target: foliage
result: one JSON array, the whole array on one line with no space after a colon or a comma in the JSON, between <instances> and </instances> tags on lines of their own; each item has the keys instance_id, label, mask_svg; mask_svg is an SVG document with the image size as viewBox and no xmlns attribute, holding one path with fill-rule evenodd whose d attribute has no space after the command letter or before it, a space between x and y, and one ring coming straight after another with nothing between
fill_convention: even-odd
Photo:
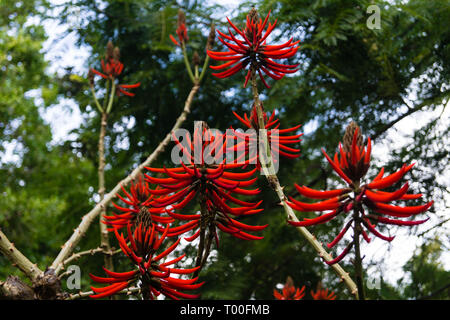
<instances>
[{"instance_id":1,"label":"foliage","mask_svg":"<svg viewBox=\"0 0 450 320\"><path fill-rule=\"evenodd\" d=\"M168 37L176 32L176 13L180 7L186 12L189 40L187 48L190 58L196 49L203 60L206 56L204 49L211 21L219 29L224 20L222 7L198 1L178 1L140 0L115 1L73 0L53 7L61 11L57 17L48 17L50 5L44 1L1 1L0 12L0 168L0 224L2 229L29 258L45 269L83 216L95 203L97 152L100 118L92 101L87 78L88 67L98 68L107 42L111 39L121 50L121 60L126 67L122 77L124 83L142 82L134 98L122 97L115 103L108 122L106 145L106 190L110 189L153 151L170 129L181 110L191 85L180 53ZM269 111L276 109L285 128L301 123L306 133L301 144L302 156L298 159L282 159L278 175L288 194L295 195L294 182L324 190L336 182L319 149L334 150L350 120L358 121L364 134L389 148L389 134L395 131L396 124L417 114L433 114L425 124L416 127L407 144L398 150L390 150L391 158L378 159L388 172L418 158L412 191L436 202L436 227L425 236L431 239L438 230L445 234L444 213L449 211L444 200L448 193L448 182L435 178L436 174L449 169L448 119L439 118L439 112L450 98L449 89L450 34L447 24L450 13L448 1L397 1L259 0L257 9L266 14L270 8L283 32L301 40L300 52L291 62L301 63L297 74L283 78L265 92L264 107ZM249 224L259 225L268 224L263 240L245 243L225 234L201 274L203 299L273 299L273 288L290 276L309 293L321 280L342 299L350 298L344 287L293 228L287 225L277 199L264 180L259 180L264 213L249 220ZM241 114L250 110L251 97L249 91L242 88L242 78L215 79L208 70L185 126L192 132L194 119L207 121L210 127L223 130L240 126L232 111ZM421 298L435 292L448 278L448 272L436 260L447 244L443 241L425 246L404 268L412 281L397 284L383 283L382 290L368 292L371 299ZM91 48L92 55L84 67L85 74L74 74L69 68L63 76L48 74L42 46L46 36L41 24L33 23L38 15L42 19L55 19L69 25L78 38L76 45ZM41 117L47 106L59 103L64 96L75 100L83 115L82 124L60 145L53 143L51 128ZM99 255L82 258L78 263L82 267L83 289L92 284L87 274L100 268L103 258ZM366 7L374 2L381 7L381 29L368 30ZM333 222L328 226L314 226L308 229L319 239L330 242L341 224ZM97 228L94 224L78 250L94 248L99 245ZM0 279L18 271L0 256ZM115 257L117 270L128 270L128 260ZM170 149L153 166L170 165ZM5 148L13 146L16 158L5 158ZM253 2L241 4L239 12L247 12ZM449 299L448 289L433 297ZM79 13L77 24L72 24L73 9ZM187 245L187 254L194 258L195 250ZM188 209L195 213L199 208L192 206ZM244 21L241 14L234 21Z\"/></svg>"}]
</instances>

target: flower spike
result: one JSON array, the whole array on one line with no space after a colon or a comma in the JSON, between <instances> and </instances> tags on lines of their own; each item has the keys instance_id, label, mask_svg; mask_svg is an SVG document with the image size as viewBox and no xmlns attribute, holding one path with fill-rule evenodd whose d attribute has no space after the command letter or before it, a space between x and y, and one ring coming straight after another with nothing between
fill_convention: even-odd
<instances>
[{"instance_id":1,"label":"flower spike","mask_svg":"<svg viewBox=\"0 0 450 320\"><path fill-rule=\"evenodd\" d=\"M342 144L339 144L339 151L332 159L323 151L326 158L336 173L343 179L347 186L343 188L327 191L316 190L303 186L295 185L298 192L303 196L314 199L322 200L314 203L299 202L291 197L287 204L297 211L322 211L333 210L318 217L297 222L287 221L293 226L309 226L327 222L339 215L351 213L350 220L332 242L328 244L329 249L333 247L340 241L354 223L353 230L360 230L357 236L361 235L366 242L370 242L369 233L386 241L392 241L395 237L382 235L371 222L390 225L412 226L424 223L429 219L410 221L398 220L398 218L408 218L427 211L432 205L433 201L417 206L400 206L396 204L387 204L392 201L416 199L421 197L421 194L407 194L409 184L405 183L402 187L392 192L388 192L380 190L394 185L411 169L414 164L408 165L404 164L401 169L383 178L384 169L370 182L365 184L361 182L367 172L370 165L371 141L368 137L366 147L363 143L363 139L358 126L353 121L347 128ZM354 236L353 242L349 243L343 252L327 264L333 264L339 262L348 254L356 241ZM374 213L372 214L365 214L364 206Z\"/></svg>"},{"instance_id":2,"label":"flower spike","mask_svg":"<svg viewBox=\"0 0 450 320\"><path fill-rule=\"evenodd\" d=\"M282 64L276 62L271 59L285 59L293 57L297 51L299 41L293 42L292 38L283 44L279 45L267 45L266 40L275 28L276 20L272 25L268 23L270 11L264 20L259 19L256 9L252 9L247 16L245 29L241 30L227 17L227 21L232 28L228 27L228 34L218 31L218 38L221 43L229 49L225 52L218 52L208 49L207 54L213 59L220 61L229 61L221 65L210 67L215 70L227 68L230 69L217 73L212 74L218 78L224 78L229 77L248 67L245 79L244 86L245 88L252 72L258 73L262 81L267 88L271 88L264 78L264 74L276 80L280 80L286 74L296 73L298 64L294 65Z\"/></svg>"}]
</instances>

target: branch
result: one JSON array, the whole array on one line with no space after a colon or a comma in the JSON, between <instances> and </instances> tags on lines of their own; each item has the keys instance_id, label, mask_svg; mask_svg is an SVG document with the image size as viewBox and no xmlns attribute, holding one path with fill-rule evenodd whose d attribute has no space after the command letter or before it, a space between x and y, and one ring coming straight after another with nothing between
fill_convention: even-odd
<instances>
[{"instance_id":1,"label":"branch","mask_svg":"<svg viewBox=\"0 0 450 320\"><path fill-rule=\"evenodd\" d=\"M14 266L20 269L27 277L33 281L44 274L38 267L36 264L34 264L17 249L15 248L14 244L10 242L4 233L0 229L0 252L4 254L11 262Z\"/></svg>"},{"instance_id":2,"label":"branch","mask_svg":"<svg viewBox=\"0 0 450 320\"><path fill-rule=\"evenodd\" d=\"M417 235L418 237L422 237L426 234L434 229L443 225L449 221L450 221L450 218L443 220L435 225Z\"/></svg>"},{"instance_id":3,"label":"branch","mask_svg":"<svg viewBox=\"0 0 450 320\"><path fill-rule=\"evenodd\" d=\"M66 299L68 300L72 300L79 299L95 294L93 291L90 291L86 292L81 292L77 294L72 294ZM135 287L131 287L118 292L115 294L125 294L130 295L134 293L139 293L140 289L141 288Z\"/></svg>"},{"instance_id":4,"label":"branch","mask_svg":"<svg viewBox=\"0 0 450 320\"><path fill-rule=\"evenodd\" d=\"M270 162L268 167L266 163L261 165L261 169L267 180L269 185L276 193L280 199L280 203L283 207L288 219L297 222L299 221L291 208L287 203L287 199L281 186L272 164ZM317 252L319 256L326 261L330 261L334 258L323 248L321 243L304 227L295 227L301 233ZM344 281L352 295L358 298L358 290L356 285L347 272L337 263L330 265L343 282ZM254 99L254 104L257 112L259 128L265 128L265 121L257 88L256 77L254 71L252 77L251 75L253 97ZM264 152L270 152L268 139L265 130L262 130L262 136L264 147ZM268 153L269 161L273 158L270 153ZM261 156L261 151L258 152Z\"/></svg>"},{"instance_id":5,"label":"branch","mask_svg":"<svg viewBox=\"0 0 450 320\"><path fill-rule=\"evenodd\" d=\"M100 201L104 199L105 191L105 176L104 172L105 164L105 148L104 143L106 134L108 111L101 113L101 124L98 147L98 192L100 197ZM100 239L100 245L102 249L106 252L111 251L111 247L109 239L109 234L106 225L101 221L105 213L106 215L106 208L104 207L101 211L99 219ZM114 271L114 267L113 263L112 256L104 255L104 263L106 268L111 271ZM107 110L109 110L112 104L114 89L114 81L113 84L113 88L111 91L111 95Z\"/></svg>"},{"instance_id":6,"label":"branch","mask_svg":"<svg viewBox=\"0 0 450 320\"><path fill-rule=\"evenodd\" d=\"M131 174L121 181L106 195L104 199L97 204L91 211L84 215L81 222L72 235L62 247L62 249L52 264L50 268L57 269L63 262L73 251L75 247L84 235L92 222L100 213L102 209L106 208L107 204L113 199L123 186L127 185L132 180L137 178L140 173L145 167L150 165L165 149L171 140L171 132L179 128L186 119L191 110L192 101L199 88L199 84L196 83L192 88L185 102L185 105L183 111L178 118L174 126L164 139L147 159L131 172Z\"/></svg>"}]
</instances>

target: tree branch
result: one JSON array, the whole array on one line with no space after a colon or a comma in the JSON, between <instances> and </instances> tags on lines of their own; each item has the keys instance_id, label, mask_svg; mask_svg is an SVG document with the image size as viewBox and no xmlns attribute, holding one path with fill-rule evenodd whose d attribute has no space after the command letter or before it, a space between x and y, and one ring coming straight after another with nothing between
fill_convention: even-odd
<instances>
[{"instance_id":1,"label":"tree branch","mask_svg":"<svg viewBox=\"0 0 450 320\"><path fill-rule=\"evenodd\" d=\"M450 288L450 283L447 284L433 292L426 296L419 297L417 300L422 300L429 299L439 294L449 288Z\"/></svg>"},{"instance_id":2,"label":"tree branch","mask_svg":"<svg viewBox=\"0 0 450 320\"><path fill-rule=\"evenodd\" d=\"M185 105L183 110L172 129L166 136L164 139L147 159L131 172L131 174L121 181L89 212L83 216L82 221L71 236L62 247L62 249L50 267L51 268L56 270L73 251L75 247L84 235L94 219L99 215L102 209L106 208L107 204L113 199L120 190L122 186L124 186L134 179L136 179L143 169L151 164L165 149L171 140L171 132L179 128L186 119L191 110L192 101L200 86L197 82L192 88L185 102Z\"/></svg>"},{"instance_id":3,"label":"tree branch","mask_svg":"<svg viewBox=\"0 0 450 320\"><path fill-rule=\"evenodd\" d=\"M40 276L44 274L38 267L36 264L34 264L26 257L16 248L15 248L14 244L10 242L4 233L0 230L0 252L6 256L10 260L13 265L21 270L27 277L33 281Z\"/></svg>"}]
</instances>

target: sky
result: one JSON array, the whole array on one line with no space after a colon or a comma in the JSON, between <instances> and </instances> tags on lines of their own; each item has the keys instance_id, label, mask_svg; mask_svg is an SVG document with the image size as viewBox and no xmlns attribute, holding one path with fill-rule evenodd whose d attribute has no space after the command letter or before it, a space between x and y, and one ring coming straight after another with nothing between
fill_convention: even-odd
<instances>
[{"instance_id":1,"label":"sky","mask_svg":"<svg viewBox=\"0 0 450 320\"><path fill-rule=\"evenodd\" d=\"M397 238L390 244L376 238L369 244L363 244L362 249L366 256L378 260L384 256L389 263L371 269L368 278L377 279L382 271L385 280L393 283L404 276L401 268L415 253L416 246L421 240L415 237L408 236L406 229L396 228L395 233ZM60 38L68 26L60 25L55 22L46 22L44 25L49 37L44 46L46 58L50 63L49 72L63 73L64 67L74 66L73 72L80 75L88 73L85 63L90 54L89 48L77 48L74 44L77 38L73 34ZM389 130L386 141L392 140L394 143L377 143L373 150L374 157L381 159L389 153L389 149L396 148L411 142L410 138L402 138L412 132L412 129L423 125L427 119L441 115L441 119L446 119L441 125L446 126L450 125L450 108L441 106L430 112L418 112L413 115L402 120ZM51 125L54 139L54 143L59 143L69 138L69 132L79 126L81 122L81 114L76 104L68 99L64 99L57 105L41 110L41 114L45 121ZM235 0L219 1L208 0L226 6L230 11L237 7L240 2ZM443 256L442 261L446 268L450 270L450 256L448 252ZM419 230L425 230L431 225L438 221L436 217L431 217L431 223L424 226L419 226ZM314 123L303 126L305 132L314 132ZM442 180L450 181L450 172L435 177ZM65 0L53 0L52 2L60 4ZM409 99L415 99L413 90ZM446 215L450 214L448 210L440 213ZM76 19L73 23L77 23Z\"/></svg>"}]
</instances>

